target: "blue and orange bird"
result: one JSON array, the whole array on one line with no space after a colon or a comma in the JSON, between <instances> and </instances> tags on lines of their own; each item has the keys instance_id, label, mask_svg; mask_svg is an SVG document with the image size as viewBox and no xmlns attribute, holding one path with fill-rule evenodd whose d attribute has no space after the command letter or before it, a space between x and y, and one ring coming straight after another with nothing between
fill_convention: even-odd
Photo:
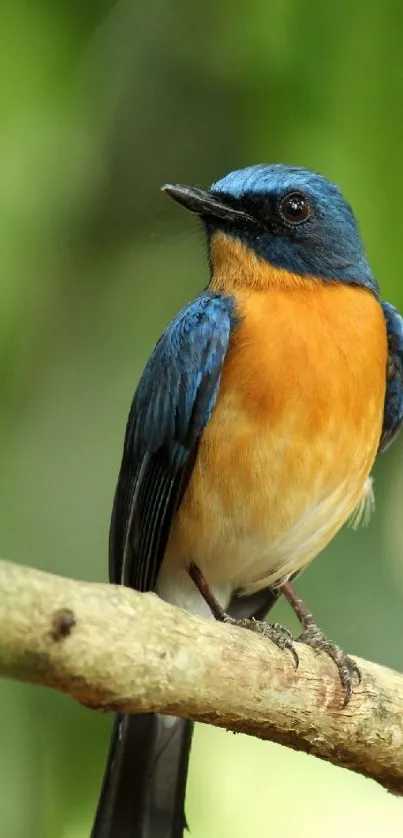
<instances>
[{"instance_id":1,"label":"blue and orange bird","mask_svg":"<svg viewBox=\"0 0 403 838\"><path fill-rule=\"evenodd\" d=\"M351 516L364 514L372 505L371 469L376 457L393 441L403 420L403 320L395 308L381 299L378 284L368 264L352 210L336 186L317 173L281 165L257 165L229 174L206 190L180 185L166 185L165 192L202 219L207 236L211 277L208 287L178 313L156 344L135 393L128 420L110 531L110 581L144 591L154 590L165 600L201 615L213 616L257 630L297 657L287 629L250 619L267 611L282 591L303 623L302 640L330 654L338 668L347 702L351 694L356 665L323 635L288 583L316 557ZM177 718L146 715L117 717L92 838L180 838L185 827L184 798L192 724Z\"/></svg>"}]
</instances>

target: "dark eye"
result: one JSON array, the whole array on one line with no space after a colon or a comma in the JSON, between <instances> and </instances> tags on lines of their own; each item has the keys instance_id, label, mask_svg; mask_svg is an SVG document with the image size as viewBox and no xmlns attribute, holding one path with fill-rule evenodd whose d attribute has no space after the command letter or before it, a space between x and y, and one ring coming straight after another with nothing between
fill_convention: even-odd
<instances>
[{"instance_id":1,"label":"dark eye","mask_svg":"<svg viewBox=\"0 0 403 838\"><path fill-rule=\"evenodd\" d=\"M290 224L299 224L307 220L311 213L311 209L307 199L302 193L297 192L293 192L286 195L281 201L279 208L279 214L283 220Z\"/></svg>"}]
</instances>

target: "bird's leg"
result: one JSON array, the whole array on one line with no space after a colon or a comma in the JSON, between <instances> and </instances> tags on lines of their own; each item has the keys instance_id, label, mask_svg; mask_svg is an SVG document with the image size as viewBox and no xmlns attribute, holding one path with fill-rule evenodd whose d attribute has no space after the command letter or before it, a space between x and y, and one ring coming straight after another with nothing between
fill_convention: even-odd
<instances>
[{"instance_id":1,"label":"bird's leg","mask_svg":"<svg viewBox=\"0 0 403 838\"><path fill-rule=\"evenodd\" d=\"M211 589L198 566L192 562L189 566L188 571L190 577L198 589L203 598L210 609L215 619L221 622L227 622L228 615L219 603L211 590Z\"/></svg>"},{"instance_id":2,"label":"bird's leg","mask_svg":"<svg viewBox=\"0 0 403 838\"><path fill-rule=\"evenodd\" d=\"M265 622L251 618L236 619L230 616L222 607L218 602L199 567L192 562L189 566L188 570L190 577L198 589L203 598L209 607L216 620L247 629L270 639L281 649L288 650L293 657L296 669L298 667L299 659L293 641L291 633L284 627L277 623L269 624Z\"/></svg>"},{"instance_id":3,"label":"bird's leg","mask_svg":"<svg viewBox=\"0 0 403 838\"><path fill-rule=\"evenodd\" d=\"M293 609L303 629L302 633L296 640L311 646L315 651L327 653L335 663L337 667L342 685L345 691L344 708L349 703L353 689L353 680L355 676L360 684L361 678L361 673L356 663L340 648L335 644L327 639L323 632L316 624L312 615L308 610L303 602L295 593L291 585L287 582L281 586L281 591Z\"/></svg>"}]
</instances>

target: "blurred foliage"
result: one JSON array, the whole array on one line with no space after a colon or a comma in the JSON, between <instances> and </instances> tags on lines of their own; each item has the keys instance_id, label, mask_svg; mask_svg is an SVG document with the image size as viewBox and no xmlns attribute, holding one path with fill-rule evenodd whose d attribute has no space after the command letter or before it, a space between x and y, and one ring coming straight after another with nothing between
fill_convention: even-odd
<instances>
[{"instance_id":1,"label":"blurred foliage","mask_svg":"<svg viewBox=\"0 0 403 838\"><path fill-rule=\"evenodd\" d=\"M158 192L164 180L207 184L230 169L258 161L282 161L316 168L340 184L358 213L370 258L386 297L403 308L401 233L403 170L399 163L403 112L401 38L403 11L397 0L343 0L336 4L284 0L190 4L186 0L84 4L77 2L4 0L0 12L0 237L2 261L0 284L0 440L1 552L5 557L87 580L106 578L109 517L129 401L153 342L177 308L206 282L204 243L195 223ZM245 838L252 834L315 836L400 834L403 826L403 804L367 780L283 748L199 727L195 740L188 793L188 814L194 838ZM66 697L3 681L0 686L0 838L87 838L97 798L111 721L72 704ZM401 516L403 494L402 441L375 466L377 513L368 530L343 532L297 585L325 630L348 650L402 669L403 558ZM281 604L276 617L289 621L289 612Z\"/></svg>"}]
</instances>

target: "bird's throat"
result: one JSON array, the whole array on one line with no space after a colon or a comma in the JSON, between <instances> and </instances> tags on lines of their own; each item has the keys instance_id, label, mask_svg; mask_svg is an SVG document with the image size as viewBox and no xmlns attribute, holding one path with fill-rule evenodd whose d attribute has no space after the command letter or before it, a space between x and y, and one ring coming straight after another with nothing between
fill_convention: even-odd
<instances>
[{"instance_id":1,"label":"bird's throat","mask_svg":"<svg viewBox=\"0 0 403 838\"><path fill-rule=\"evenodd\" d=\"M213 291L229 294L241 288L259 291L267 291L271 288L276 288L300 290L312 290L322 283L321 279L311 276L302 276L277 267L258 255L238 238L218 230L211 236L210 246L211 279L210 286Z\"/></svg>"}]
</instances>

